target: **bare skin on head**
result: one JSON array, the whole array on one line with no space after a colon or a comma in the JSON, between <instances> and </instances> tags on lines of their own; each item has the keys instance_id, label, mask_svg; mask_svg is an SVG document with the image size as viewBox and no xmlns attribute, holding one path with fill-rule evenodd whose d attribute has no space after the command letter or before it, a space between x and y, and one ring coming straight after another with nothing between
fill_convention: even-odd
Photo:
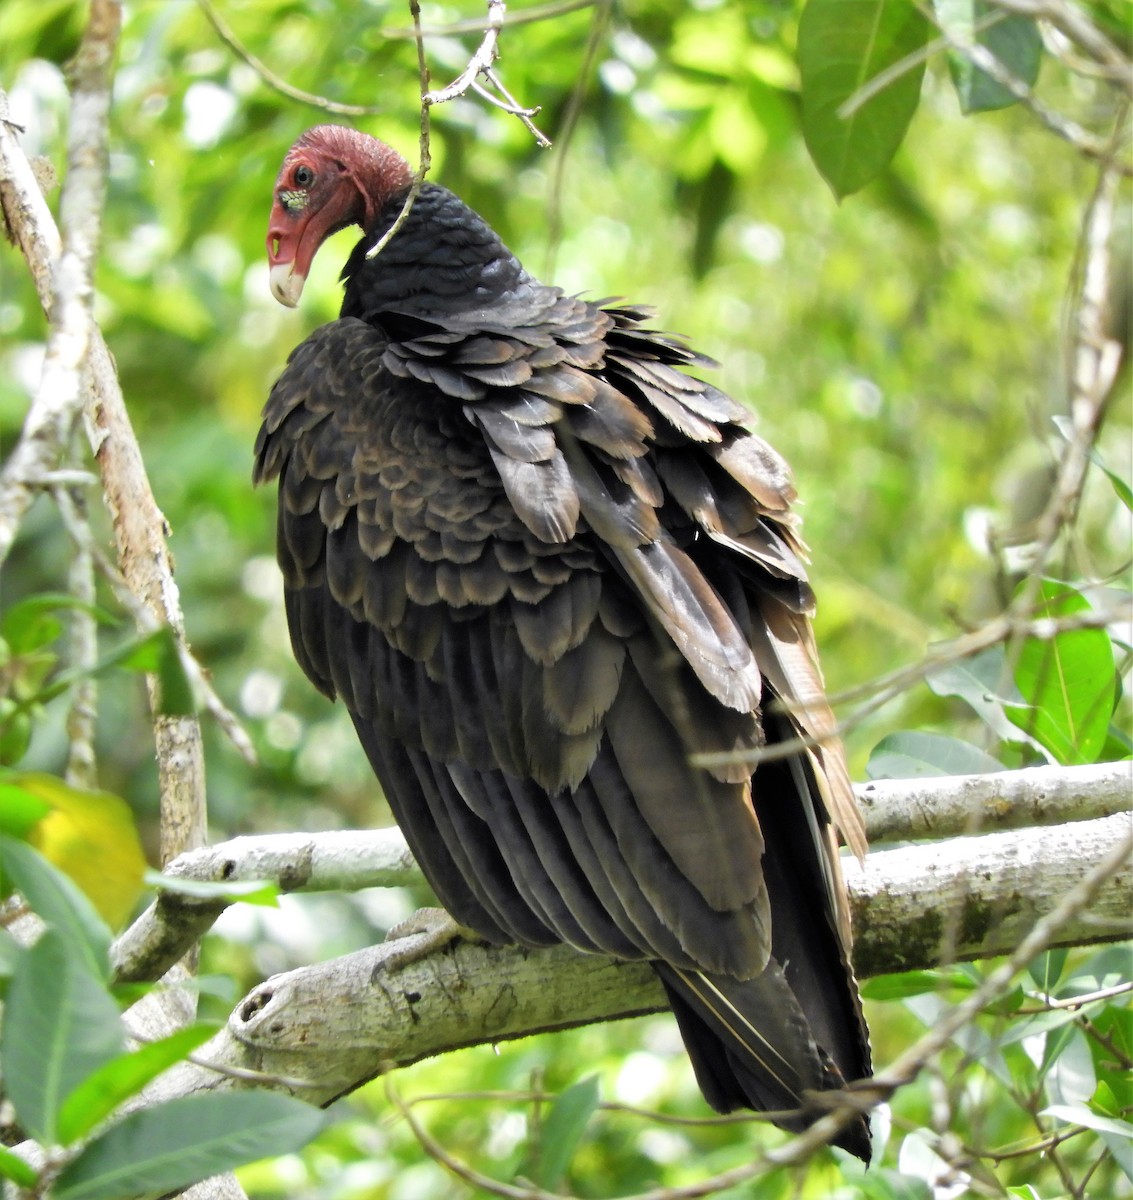
<instances>
[{"instance_id":1,"label":"bare skin on head","mask_svg":"<svg viewBox=\"0 0 1133 1200\"><path fill-rule=\"evenodd\" d=\"M273 296L288 308L297 306L315 254L325 238L350 225L369 226L388 198L411 183L411 172L405 160L390 147L370 137L340 126L326 125L308 130L288 151L276 181L266 243L270 270L270 285Z\"/></svg>"}]
</instances>

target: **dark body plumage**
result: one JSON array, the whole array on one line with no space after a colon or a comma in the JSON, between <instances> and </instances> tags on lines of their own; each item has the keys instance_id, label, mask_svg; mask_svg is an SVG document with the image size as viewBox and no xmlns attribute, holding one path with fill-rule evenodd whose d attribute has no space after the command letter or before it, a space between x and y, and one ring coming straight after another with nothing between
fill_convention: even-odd
<instances>
[{"instance_id":1,"label":"dark body plumage","mask_svg":"<svg viewBox=\"0 0 1133 1200\"><path fill-rule=\"evenodd\" d=\"M793 494L784 462L746 426L744 409L683 369L709 364L666 335L643 329L644 311L589 303L533 280L478 216L444 188L425 185L405 226L374 260L365 253L396 218L405 195L392 195L346 265L343 314L299 345L269 398L257 446L256 481L279 478L278 552L294 649L302 668L325 695L343 699L396 817L439 899L458 921L495 943L557 944L653 962L670 998L706 1098L716 1108L794 1109L804 1094L869 1074L868 1046L848 959L848 921L831 820L858 849L863 838L838 743L750 767L751 752L764 744L830 728L807 620L811 600L789 507ZM868 1156L868 1126L859 1119L841 1134L841 1145ZM813 705L789 718L773 700Z\"/></svg>"}]
</instances>

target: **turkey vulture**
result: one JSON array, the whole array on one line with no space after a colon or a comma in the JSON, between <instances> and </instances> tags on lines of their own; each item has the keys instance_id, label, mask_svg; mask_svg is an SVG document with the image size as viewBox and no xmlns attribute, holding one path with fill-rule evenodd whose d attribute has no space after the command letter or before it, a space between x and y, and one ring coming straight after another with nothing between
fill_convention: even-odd
<instances>
[{"instance_id":1,"label":"turkey vulture","mask_svg":"<svg viewBox=\"0 0 1133 1200\"><path fill-rule=\"evenodd\" d=\"M355 223L365 231L345 266L342 314L300 343L270 394L256 446L256 482L279 478L277 545L294 654L317 689L346 704L371 765L422 869L449 914L491 943L554 944L652 963L668 995L705 1098L714 1109L799 1110L778 1120L787 1129L803 1129L822 1111L811 1095L869 1075L869 1045L849 960L850 930L835 835L863 854L864 832L822 687L809 620L811 605L787 464L748 424L744 408L686 370L714 366L674 337L646 328L646 309L573 297L530 276L484 220L444 187L425 184L404 224L376 257L368 253L399 215L412 183L408 163L383 142L329 124L307 131L286 155L276 184L267 241L273 295L294 307L317 249L329 234ZM858 1116L836 1140L868 1159L869 1124ZM756 752L786 741L795 748L762 757Z\"/></svg>"}]
</instances>

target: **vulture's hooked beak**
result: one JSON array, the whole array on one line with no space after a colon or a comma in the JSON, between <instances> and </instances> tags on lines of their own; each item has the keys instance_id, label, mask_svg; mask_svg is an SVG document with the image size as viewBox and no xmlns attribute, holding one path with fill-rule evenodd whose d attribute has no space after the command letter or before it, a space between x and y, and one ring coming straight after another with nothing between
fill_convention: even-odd
<instances>
[{"instance_id":1,"label":"vulture's hooked beak","mask_svg":"<svg viewBox=\"0 0 1133 1200\"><path fill-rule=\"evenodd\" d=\"M311 212L306 205L286 204L277 198L272 210L266 241L266 246L270 270L269 281L272 294L279 303L292 308L296 307L302 294L308 271L321 237L308 238Z\"/></svg>"},{"instance_id":2,"label":"vulture's hooked beak","mask_svg":"<svg viewBox=\"0 0 1133 1200\"><path fill-rule=\"evenodd\" d=\"M272 294L279 303L292 308L297 307L305 282L305 277L294 272L294 262L281 262L270 267L269 282Z\"/></svg>"}]
</instances>

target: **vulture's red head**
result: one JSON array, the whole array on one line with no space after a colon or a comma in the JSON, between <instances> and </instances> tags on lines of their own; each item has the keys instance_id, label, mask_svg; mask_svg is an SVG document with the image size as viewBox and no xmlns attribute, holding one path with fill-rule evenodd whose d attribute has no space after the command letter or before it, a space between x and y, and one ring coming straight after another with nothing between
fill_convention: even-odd
<instances>
[{"instance_id":1,"label":"vulture's red head","mask_svg":"<svg viewBox=\"0 0 1133 1200\"><path fill-rule=\"evenodd\" d=\"M277 178L267 238L271 291L279 302L292 308L297 304L316 252L326 237L354 223L368 229L388 199L411 182L409 166L396 151L373 137L342 126L324 125L307 130L289 150Z\"/></svg>"}]
</instances>

